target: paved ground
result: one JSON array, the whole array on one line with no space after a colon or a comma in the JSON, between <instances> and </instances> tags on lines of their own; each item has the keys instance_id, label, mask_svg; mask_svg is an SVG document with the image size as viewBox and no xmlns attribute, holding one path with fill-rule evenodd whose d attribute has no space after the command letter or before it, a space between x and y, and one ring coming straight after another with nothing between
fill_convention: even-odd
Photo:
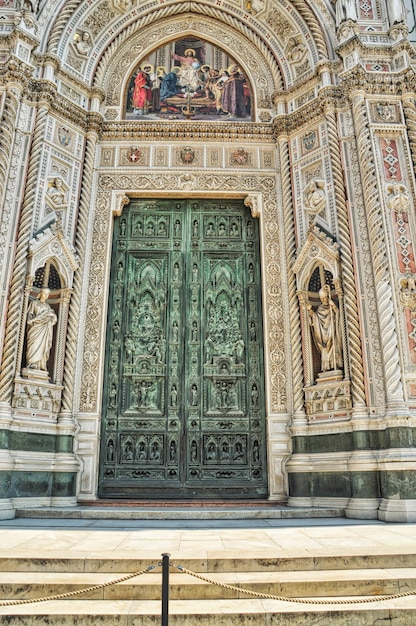
<instances>
[{"instance_id":1,"label":"paved ground","mask_svg":"<svg viewBox=\"0 0 416 626\"><path fill-rule=\"evenodd\" d=\"M163 552L169 552L174 559L186 558L241 557L279 557L398 554L416 554L416 524L391 524L382 522L349 520L343 518L307 520L162 520L106 520L22 519L0 521L0 557L23 556L63 556L152 558L158 559Z\"/></svg>"}]
</instances>

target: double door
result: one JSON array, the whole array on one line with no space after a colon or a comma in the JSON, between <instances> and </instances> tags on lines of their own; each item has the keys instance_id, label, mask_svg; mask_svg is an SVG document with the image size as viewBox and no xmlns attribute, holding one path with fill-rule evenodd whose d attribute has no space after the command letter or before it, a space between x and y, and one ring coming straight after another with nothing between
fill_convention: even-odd
<instances>
[{"instance_id":1,"label":"double door","mask_svg":"<svg viewBox=\"0 0 416 626\"><path fill-rule=\"evenodd\" d=\"M262 321L258 224L240 201L133 200L115 222L107 333L99 496L105 498L218 498L260 498L267 496Z\"/></svg>"}]
</instances>

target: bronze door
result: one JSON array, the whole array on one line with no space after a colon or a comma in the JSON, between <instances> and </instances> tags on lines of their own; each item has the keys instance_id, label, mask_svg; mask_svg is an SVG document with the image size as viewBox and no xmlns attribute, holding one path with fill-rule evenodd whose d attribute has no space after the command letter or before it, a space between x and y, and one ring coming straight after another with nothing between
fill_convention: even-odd
<instances>
[{"instance_id":1,"label":"bronze door","mask_svg":"<svg viewBox=\"0 0 416 626\"><path fill-rule=\"evenodd\" d=\"M218 498L259 498L267 496L263 351L258 223L241 203L236 201L132 200L121 216L115 220L107 336L99 496L106 498Z\"/></svg>"}]
</instances>

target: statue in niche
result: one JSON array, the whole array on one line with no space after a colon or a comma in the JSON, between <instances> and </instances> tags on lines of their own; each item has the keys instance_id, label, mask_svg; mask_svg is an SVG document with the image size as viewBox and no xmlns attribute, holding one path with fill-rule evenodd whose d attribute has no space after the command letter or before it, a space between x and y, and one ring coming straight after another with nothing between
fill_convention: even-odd
<instances>
[{"instance_id":1,"label":"statue in niche","mask_svg":"<svg viewBox=\"0 0 416 626\"><path fill-rule=\"evenodd\" d=\"M36 300L31 301L28 308L27 323L27 338L26 361L28 368L36 369L46 371L53 337L53 327L57 321L57 316L50 306L46 301L51 291L47 288L42 288Z\"/></svg>"},{"instance_id":2,"label":"statue in niche","mask_svg":"<svg viewBox=\"0 0 416 626\"><path fill-rule=\"evenodd\" d=\"M210 335L208 334L205 341L206 359L205 365L209 365L213 363L213 358L215 354L215 347L214 342Z\"/></svg>"},{"instance_id":3,"label":"statue in niche","mask_svg":"<svg viewBox=\"0 0 416 626\"><path fill-rule=\"evenodd\" d=\"M78 53L82 56L87 56L90 52L92 47L91 42L91 38L90 34L85 30L81 35L78 33L75 34L73 39L75 48Z\"/></svg>"},{"instance_id":4,"label":"statue in niche","mask_svg":"<svg viewBox=\"0 0 416 626\"><path fill-rule=\"evenodd\" d=\"M173 274L172 279L173 277L173 282L178 282L179 278L179 264L177 263L175 263L173 267Z\"/></svg>"},{"instance_id":5,"label":"statue in niche","mask_svg":"<svg viewBox=\"0 0 416 626\"><path fill-rule=\"evenodd\" d=\"M339 309L331 297L330 285L324 285L319 292L321 303L315 311L309 302L307 306L310 318L313 338L316 346L321 355L321 371L324 372L343 368L341 332Z\"/></svg>"},{"instance_id":6,"label":"statue in niche","mask_svg":"<svg viewBox=\"0 0 416 626\"><path fill-rule=\"evenodd\" d=\"M196 321L193 321L192 326L191 336L192 342L197 342L198 338L198 326Z\"/></svg>"},{"instance_id":7,"label":"statue in niche","mask_svg":"<svg viewBox=\"0 0 416 626\"><path fill-rule=\"evenodd\" d=\"M197 445L195 440L192 440L191 444L191 448L190 459L193 463L197 461L197 451L198 453Z\"/></svg>"},{"instance_id":8,"label":"statue in niche","mask_svg":"<svg viewBox=\"0 0 416 626\"><path fill-rule=\"evenodd\" d=\"M131 332L130 334L129 332L125 339L126 361L128 363L132 365L134 361L135 345Z\"/></svg>"},{"instance_id":9,"label":"statue in niche","mask_svg":"<svg viewBox=\"0 0 416 626\"><path fill-rule=\"evenodd\" d=\"M258 389L256 384L254 384L252 385L251 394L251 406L254 408L258 408L259 398L259 394Z\"/></svg>"},{"instance_id":10,"label":"statue in niche","mask_svg":"<svg viewBox=\"0 0 416 626\"><path fill-rule=\"evenodd\" d=\"M178 336L179 332L178 325L176 321L174 321L172 327L172 338L175 343L179 342L178 341Z\"/></svg>"},{"instance_id":11,"label":"statue in niche","mask_svg":"<svg viewBox=\"0 0 416 626\"><path fill-rule=\"evenodd\" d=\"M109 394L109 408L113 408L114 409L116 408L117 398L117 387L115 383L112 383Z\"/></svg>"},{"instance_id":12,"label":"statue in niche","mask_svg":"<svg viewBox=\"0 0 416 626\"><path fill-rule=\"evenodd\" d=\"M242 338L241 334L239 334L235 343L234 349L235 361L236 364L240 364L243 362L244 356L244 350L245 346L244 341Z\"/></svg>"},{"instance_id":13,"label":"statue in niche","mask_svg":"<svg viewBox=\"0 0 416 626\"><path fill-rule=\"evenodd\" d=\"M199 233L199 225L197 220L194 220L193 223L193 237L198 237Z\"/></svg>"},{"instance_id":14,"label":"statue in niche","mask_svg":"<svg viewBox=\"0 0 416 626\"><path fill-rule=\"evenodd\" d=\"M324 191L325 184L323 180L312 179L305 188L303 193L304 207L306 211L312 215L310 216L315 216L325 209L326 205L326 195Z\"/></svg>"},{"instance_id":15,"label":"statue in niche","mask_svg":"<svg viewBox=\"0 0 416 626\"><path fill-rule=\"evenodd\" d=\"M194 382L191 387L191 406L196 407L194 406L198 406L198 389L196 384Z\"/></svg>"},{"instance_id":16,"label":"statue in niche","mask_svg":"<svg viewBox=\"0 0 416 626\"><path fill-rule=\"evenodd\" d=\"M171 462L175 462L177 457L177 449L175 441L172 440L170 444L170 460Z\"/></svg>"},{"instance_id":17,"label":"statue in niche","mask_svg":"<svg viewBox=\"0 0 416 626\"><path fill-rule=\"evenodd\" d=\"M343 22L350 20L356 23L357 19L357 15L356 6L355 0L337 0L336 5L336 25L337 27Z\"/></svg>"},{"instance_id":18,"label":"statue in niche","mask_svg":"<svg viewBox=\"0 0 416 626\"><path fill-rule=\"evenodd\" d=\"M170 401L171 408L172 407L177 407L177 399L178 395L176 386L174 383L171 388Z\"/></svg>"},{"instance_id":19,"label":"statue in niche","mask_svg":"<svg viewBox=\"0 0 416 626\"><path fill-rule=\"evenodd\" d=\"M120 225L120 236L123 237L126 235L126 220L124 219L122 219Z\"/></svg>"},{"instance_id":20,"label":"statue in niche","mask_svg":"<svg viewBox=\"0 0 416 626\"><path fill-rule=\"evenodd\" d=\"M254 463L258 463L259 462L260 454L259 444L257 440L256 439L253 443L253 450L252 448L253 454L253 461Z\"/></svg>"},{"instance_id":21,"label":"statue in niche","mask_svg":"<svg viewBox=\"0 0 416 626\"><path fill-rule=\"evenodd\" d=\"M387 0L387 11L389 22L390 27L392 27L396 24L401 23L406 23L407 19L406 14L406 9L403 0Z\"/></svg>"},{"instance_id":22,"label":"statue in niche","mask_svg":"<svg viewBox=\"0 0 416 626\"><path fill-rule=\"evenodd\" d=\"M113 462L114 460L114 443L112 439L111 438L108 442L107 447L107 451L106 458L107 462Z\"/></svg>"},{"instance_id":23,"label":"statue in niche","mask_svg":"<svg viewBox=\"0 0 416 626\"><path fill-rule=\"evenodd\" d=\"M254 342L257 340L256 325L254 321L251 321L250 324L249 335L250 333L250 341Z\"/></svg>"},{"instance_id":24,"label":"statue in niche","mask_svg":"<svg viewBox=\"0 0 416 626\"><path fill-rule=\"evenodd\" d=\"M193 264L192 273L192 282L198 282L198 267L196 263Z\"/></svg>"},{"instance_id":25,"label":"statue in niche","mask_svg":"<svg viewBox=\"0 0 416 626\"><path fill-rule=\"evenodd\" d=\"M207 237L211 237L215 236L215 232L213 223L211 222L209 222L209 223L206 230L206 235Z\"/></svg>"},{"instance_id":26,"label":"statue in niche","mask_svg":"<svg viewBox=\"0 0 416 626\"><path fill-rule=\"evenodd\" d=\"M117 341L119 340L120 330L120 324L118 320L115 320L114 324L113 325L113 341Z\"/></svg>"}]
</instances>

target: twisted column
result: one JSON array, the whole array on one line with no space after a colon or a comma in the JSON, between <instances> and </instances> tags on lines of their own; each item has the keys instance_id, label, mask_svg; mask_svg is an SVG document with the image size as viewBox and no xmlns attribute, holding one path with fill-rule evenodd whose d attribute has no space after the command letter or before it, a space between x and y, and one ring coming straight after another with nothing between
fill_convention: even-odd
<instances>
[{"instance_id":1,"label":"twisted column","mask_svg":"<svg viewBox=\"0 0 416 626\"><path fill-rule=\"evenodd\" d=\"M38 109L30 152L26 190L22 207L18 231L14 265L9 293L9 301L1 368L0 373L0 402L8 402L11 396L16 364L16 354L21 323L22 297L25 283L28 247L32 231L33 212L38 186L37 181L48 113L48 107L43 103Z\"/></svg>"},{"instance_id":2,"label":"twisted column","mask_svg":"<svg viewBox=\"0 0 416 626\"><path fill-rule=\"evenodd\" d=\"M62 413L71 413L73 404L74 377L76 360L76 352L78 339L79 317L80 316L85 255L88 231L88 216L90 205L96 147L98 136L97 129L88 131L86 142L82 185L78 213L75 248L79 258L79 266L74 276L73 290L69 310L63 380L64 387L62 401Z\"/></svg>"},{"instance_id":3,"label":"twisted column","mask_svg":"<svg viewBox=\"0 0 416 626\"><path fill-rule=\"evenodd\" d=\"M18 97L14 92L15 90L9 89L6 93L2 118L0 120L1 133L0 134L0 206L3 206L4 194L5 194L8 171L10 164L10 156L12 152L14 130L17 118L20 96Z\"/></svg>"},{"instance_id":4,"label":"twisted column","mask_svg":"<svg viewBox=\"0 0 416 626\"><path fill-rule=\"evenodd\" d=\"M416 168L416 108L415 99L412 94L406 94L403 98L403 107L410 147L411 156L414 168Z\"/></svg>"},{"instance_id":5,"label":"twisted column","mask_svg":"<svg viewBox=\"0 0 416 626\"><path fill-rule=\"evenodd\" d=\"M363 358L358 310L356 286L355 282L349 221L345 196L345 190L337 127L336 115L333 110L327 110L325 114L327 125L328 137L332 170L332 178L334 187L341 252L343 287L344 299L349 342L348 342L352 400L354 408L366 407L366 398L364 377ZM348 378L348 359L344 359L345 374Z\"/></svg>"},{"instance_id":6,"label":"twisted column","mask_svg":"<svg viewBox=\"0 0 416 626\"><path fill-rule=\"evenodd\" d=\"M296 258L296 245L293 210L290 165L289 144L287 138L279 138L279 145L281 181L283 200L284 222L286 248L287 280L290 316L290 340L292 348L293 414L293 425L306 424L306 418L304 406L304 390L302 348L302 340L298 299L296 285L296 278L292 269Z\"/></svg>"},{"instance_id":7,"label":"twisted column","mask_svg":"<svg viewBox=\"0 0 416 626\"><path fill-rule=\"evenodd\" d=\"M357 93L352 98L354 118L358 140L358 152L360 164L369 233L372 249L375 279L375 283L382 348L386 389L386 400L388 409L394 411L401 410L406 412L400 366L400 362L391 287L389 280L389 265L386 253L387 245L385 239L374 160L371 144L370 133L365 99L363 93Z\"/></svg>"},{"instance_id":8,"label":"twisted column","mask_svg":"<svg viewBox=\"0 0 416 626\"><path fill-rule=\"evenodd\" d=\"M63 32L67 25L69 19L73 14L76 10L79 5L81 4L82 0L72 0L66 3L59 13L59 17L52 30L49 38L47 51L52 54L57 52L57 48Z\"/></svg>"}]
</instances>

